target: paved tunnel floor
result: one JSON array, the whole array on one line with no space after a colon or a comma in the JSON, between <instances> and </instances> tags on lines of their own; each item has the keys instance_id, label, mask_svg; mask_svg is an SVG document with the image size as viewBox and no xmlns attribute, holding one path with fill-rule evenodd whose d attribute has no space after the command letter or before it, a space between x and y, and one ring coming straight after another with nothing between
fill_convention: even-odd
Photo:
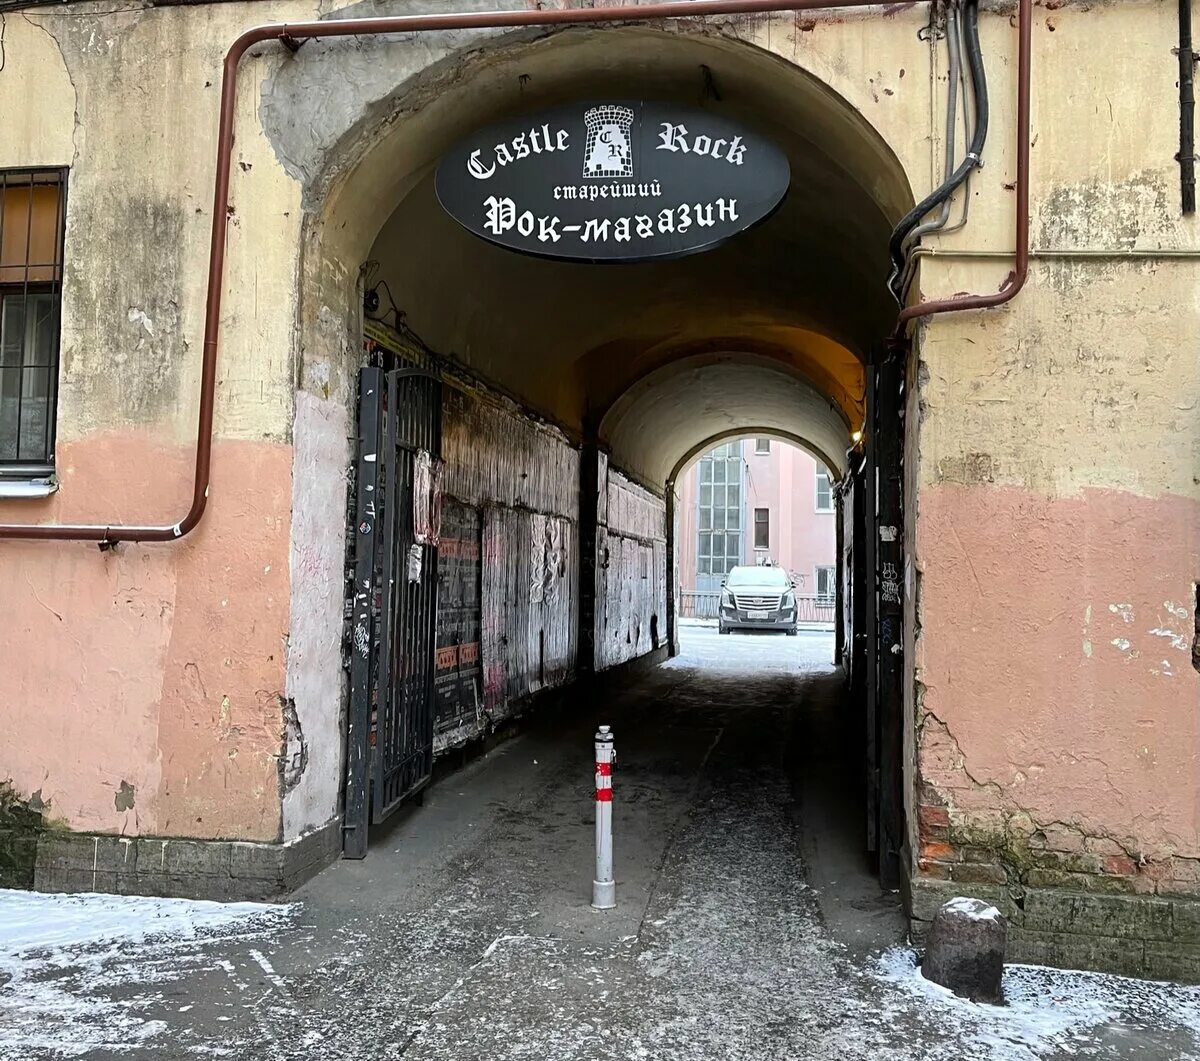
<instances>
[{"instance_id":1,"label":"paved tunnel floor","mask_svg":"<svg viewBox=\"0 0 1200 1061\"><path fill-rule=\"evenodd\" d=\"M373 837L368 859L337 864L309 883L286 908L228 907L179 901L0 894L0 1057L316 1059L680 1059L840 1059L1181 1058L1196 1055L1200 997L1194 990L1027 969L1009 972L1010 1007L1001 1011L954 1000L918 978L909 950L894 947L901 929L894 898L880 894L863 872L856 845L836 838L861 821L839 756L831 753L841 678L829 667L830 636L748 637L685 629L684 656L567 720L549 720L436 784L421 806ZM617 737L616 840L619 908L600 915L589 908L593 825L590 732L598 720L612 721Z\"/></svg>"}]
</instances>

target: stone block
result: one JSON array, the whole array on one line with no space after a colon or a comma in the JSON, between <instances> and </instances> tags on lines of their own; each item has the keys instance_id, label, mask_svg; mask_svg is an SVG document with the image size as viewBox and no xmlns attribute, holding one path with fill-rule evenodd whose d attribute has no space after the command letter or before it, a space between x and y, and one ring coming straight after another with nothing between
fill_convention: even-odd
<instances>
[{"instance_id":1,"label":"stone block","mask_svg":"<svg viewBox=\"0 0 1200 1061\"><path fill-rule=\"evenodd\" d=\"M1170 902L1172 917L1172 940L1181 943L1200 943L1200 902L1183 899L1175 899Z\"/></svg>"},{"instance_id":2,"label":"stone block","mask_svg":"<svg viewBox=\"0 0 1200 1061\"><path fill-rule=\"evenodd\" d=\"M995 906L978 899L957 897L944 904L935 914L928 936L927 947L921 969L926 978L950 989L956 994L974 1001L998 1003L1004 999L1002 981L1008 933L1007 921Z\"/></svg>"},{"instance_id":3,"label":"stone block","mask_svg":"<svg viewBox=\"0 0 1200 1061\"><path fill-rule=\"evenodd\" d=\"M1145 944L1144 975L1150 979L1179 981L1192 984L1200 983L1200 943L1189 943L1152 941Z\"/></svg>"},{"instance_id":4,"label":"stone block","mask_svg":"<svg viewBox=\"0 0 1200 1061\"><path fill-rule=\"evenodd\" d=\"M228 878L230 874L230 844L225 841L170 840L166 842L164 866L167 875L178 878L190 878L205 877Z\"/></svg>"},{"instance_id":5,"label":"stone block","mask_svg":"<svg viewBox=\"0 0 1200 1061\"><path fill-rule=\"evenodd\" d=\"M247 842L233 842L229 844L230 860L230 876L237 878L253 878L274 881L282 878L283 845L269 844Z\"/></svg>"},{"instance_id":6,"label":"stone block","mask_svg":"<svg viewBox=\"0 0 1200 1061\"><path fill-rule=\"evenodd\" d=\"M38 845L38 837L33 833L0 831L0 887L13 888L28 888L33 886Z\"/></svg>"},{"instance_id":7,"label":"stone block","mask_svg":"<svg viewBox=\"0 0 1200 1061\"><path fill-rule=\"evenodd\" d=\"M938 909L947 901L958 896L962 889L961 885L918 876L912 880L910 887L911 897L910 915L920 921L931 922ZM994 904L1011 923L1020 913L1006 887L982 884L971 887L972 896Z\"/></svg>"},{"instance_id":8,"label":"stone block","mask_svg":"<svg viewBox=\"0 0 1200 1061\"><path fill-rule=\"evenodd\" d=\"M1010 961L1051 966L1066 969L1086 969L1132 976L1144 976L1145 944L1140 940L1100 935L1056 933L1014 925L1009 947Z\"/></svg>"},{"instance_id":9,"label":"stone block","mask_svg":"<svg viewBox=\"0 0 1200 1061\"><path fill-rule=\"evenodd\" d=\"M1120 938L1170 940L1173 934L1171 903L1161 899L1138 896L1107 896L1052 889L1031 889L1025 895L1023 924L1026 929L1057 933L1086 934Z\"/></svg>"}]
</instances>

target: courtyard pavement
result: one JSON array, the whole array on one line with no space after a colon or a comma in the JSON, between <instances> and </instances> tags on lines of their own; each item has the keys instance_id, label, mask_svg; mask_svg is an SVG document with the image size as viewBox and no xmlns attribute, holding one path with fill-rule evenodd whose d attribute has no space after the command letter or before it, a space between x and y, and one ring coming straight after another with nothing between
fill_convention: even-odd
<instances>
[{"instance_id":1,"label":"courtyard pavement","mask_svg":"<svg viewBox=\"0 0 1200 1061\"><path fill-rule=\"evenodd\" d=\"M920 979L894 895L880 894L858 852L854 763L841 755L840 677L830 665L832 635L727 636L699 627L684 629L684 655L618 692L598 690L434 785L423 802L373 834L366 860L338 863L309 883L286 906L0 892L0 1059L95 1058L371 1059L721 1061L973 1059L1200 1058L1200 989L1022 967L1007 972L1008 1007L964 1003ZM614 805L618 908L601 914L589 908L593 833L591 734L599 721L614 725L617 753Z\"/></svg>"}]
</instances>

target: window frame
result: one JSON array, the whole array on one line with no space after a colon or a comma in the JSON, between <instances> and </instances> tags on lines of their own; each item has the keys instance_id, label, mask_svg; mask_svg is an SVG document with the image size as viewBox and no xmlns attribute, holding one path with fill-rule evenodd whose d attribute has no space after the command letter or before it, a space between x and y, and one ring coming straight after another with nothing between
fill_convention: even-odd
<instances>
[{"instance_id":1,"label":"window frame","mask_svg":"<svg viewBox=\"0 0 1200 1061\"><path fill-rule=\"evenodd\" d=\"M771 438L755 437L755 449L754 451L756 455L769 455L771 448Z\"/></svg>"},{"instance_id":2,"label":"window frame","mask_svg":"<svg viewBox=\"0 0 1200 1061\"><path fill-rule=\"evenodd\" d=\"M826 599L831 602L836 601L837 587L836 565L814 565L814 594L819 601ZM827 593L822 593L821 589L822 573L827 573L826 580L829 588Z\"/></svg>"},{"instance_id":3,"label":"window frame","mask_svg":"<svg viewBox=\"0 0 1200 1061\"><path fill-rule=\"evenodd\" d=\"M698 581L722 579L735 567L742 563L742 553L745 531L743 517L745 498L743 463L740 444L734 442L721 444L702 456L698 464L697 476L698 488L697 497L696 568ZM720 548L714 551L713 542L720 537Z\"/></svg>"},{"instance_id":4,"label":"window frame","mask_svg":"<svg viewBox=\"0 0 1200 1061\"><path fill-rule=\"evenodd\" d=\"M759 551L766 551L770 549L770 507L755 507L754 512L754 550ZM760 543L760 527L763 533L763 539Z\"/></svg>"},{"instance_id":5,"label":"window frame","mask_svg":"<svg viewBox=\"0 0 1200 1061\"><path fill-rule=\"evenodd\" d=\"M818 469L815 474L814 481L814 513L833 513L835 510L833 493L832 478L827 470ZM828 495L828 505L822 505L822 492L821 485L823 480L825 484L825 490Z\"/></svg>"},{"instance_id":6,"label":"window frame","mask_svg":"<svg viewBox=\"0 0 1200 1061\"><path fill-rule=\"evenodd\" d=\"M57 489L56 468L57 423L61 369L62 301L65 264L65 238L69 173L68 167L31 166L17 167L0 167L0 246L2 250L4 221L9 212L8 196L28 187L29 196L23 257L4 265L0 255L0 328L2 332L4 304L11 299L22 307L22 335L17 360L8 365L0 352L0 369L19 373L13 430L16 448L13 457L0 456L0 498L43 497ZM22 454L22 424L26 414L25 378L30 371L45 371L45 406L41 460ZM40 186L56 190L52 261L33 261L34 222L33 191ZM30 338L36 327L28 312L33 297L49 296L51 334L44 364L31 364ZM48 279L30 279L30 272L48 270ZM7 280L9 272L23 271L22 280ZM0 403L0 427L4 427L4 408Z\"/></svg>"}]
</instances>

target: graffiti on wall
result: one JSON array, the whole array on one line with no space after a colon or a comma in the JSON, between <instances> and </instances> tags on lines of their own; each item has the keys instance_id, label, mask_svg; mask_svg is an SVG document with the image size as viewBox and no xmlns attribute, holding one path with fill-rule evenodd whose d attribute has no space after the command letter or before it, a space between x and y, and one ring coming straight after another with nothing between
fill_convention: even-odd
<instances>
[{"instance_id":1,"label":"graffiti on wall","mask_svg":"<svg viewBox=\"0 0 1200 1061\"><path fill-rule=\"evenodd\" d=\"M480 567L481 547L481 526L479 510L447 497L442 503L440 544L438 555L438 596L434 686L436 730L447 731L478 720L482 709L482 673L480 649L482 608Z\"/></svg>"}]
</instances>

